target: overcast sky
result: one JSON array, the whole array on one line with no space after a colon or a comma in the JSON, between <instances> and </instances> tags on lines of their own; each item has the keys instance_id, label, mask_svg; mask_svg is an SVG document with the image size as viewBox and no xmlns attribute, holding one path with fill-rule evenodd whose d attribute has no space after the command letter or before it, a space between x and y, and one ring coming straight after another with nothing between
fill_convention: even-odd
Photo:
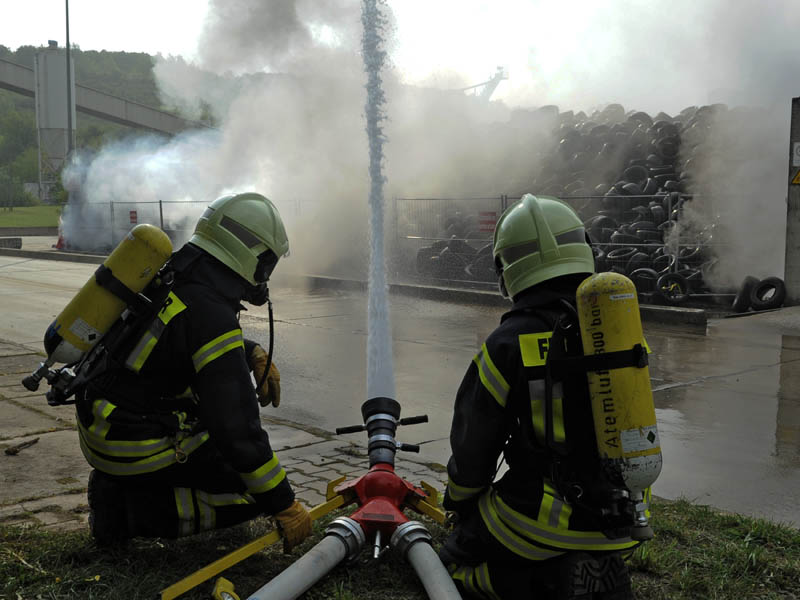
<instances>
[{"instance_id":1,"label":"overcast sky","mask_svg":"<svg viewBox=\"0 0 800 600\"><path fill-rule=\"evenodd\" d=\"M485 81L501 65L508 69L509 79L501 84L493 97L514 104L558 104L563 108L584 109L610 102L620 102L630 109L679 111L682 107L719 101L748 102L755 99L776 102L800 93L800 15L797 0L675 0L668 2L647 0L406 0L388 0L397 23L392 50L393 62L407 82L446 88L460 87ZM115 0L71 0L70 5L71 41L85 50L128 50L196 57L208 10L206 0L138 0L132 3ZM0 43L13 49L23 44L44 45L48 39L65 40L65 0L0 0ZM303 13L326 11L326 0L280 0ZM307 23L314 35L336 44L336 32L320 23Z\"/></svg>"}]
</instances>

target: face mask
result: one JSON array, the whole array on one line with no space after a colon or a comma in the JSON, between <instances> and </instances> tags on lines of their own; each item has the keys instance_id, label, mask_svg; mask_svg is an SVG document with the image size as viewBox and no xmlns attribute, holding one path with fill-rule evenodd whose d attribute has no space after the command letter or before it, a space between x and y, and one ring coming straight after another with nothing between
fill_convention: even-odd
<instances>
[{"instance_id":1,"label":"face mask","mask_svg":"<svg viewBox=\"0 0 800 600\"><path fill-rule=\"evenodd\" d=\"M254 274L255 281L262 283L267 282L277 264L279 257L271 250L267 250L259 255L257 265Z\"/></svg>"},{"instance_id":2,"label":"face mask","mask_svg":"<svg viewBox=\"0 0 800 600\"><path fill-rule=\"evenodd\" d=\"M249 285L242 299L247 302L255 306L262 306L269 300L269 292L266 282L258 285Z\"/></svg>"}]
</instances>

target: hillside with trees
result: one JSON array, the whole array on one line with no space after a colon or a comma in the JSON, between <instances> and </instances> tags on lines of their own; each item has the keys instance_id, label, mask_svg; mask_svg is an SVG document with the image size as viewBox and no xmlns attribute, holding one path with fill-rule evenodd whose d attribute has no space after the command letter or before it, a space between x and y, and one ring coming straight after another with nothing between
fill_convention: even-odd
<instances>
[{"instance_id":1,"label":"hillside with trees","mask_svg":"<svg viewBox=\"0 0 800 600\"><path fill-rule=\"evenodd\" d=\"M24 205L35 203L37 199L24 192L23 183L38 182L38 151L34 99L0 89L0 205ZM164 108L174 112L173 107L161 107L153 71L154 57L144 53L99 51L84 51L75 46L71 51L75 67L75 79L78 84L156 108ZM99 148L105 141L126 135L131 129L79 113L76 125L76 143L79 148ZM0 44L0 58L32 69L37 46L22 46L14 50Z\"/></svg>"}]
</instances>

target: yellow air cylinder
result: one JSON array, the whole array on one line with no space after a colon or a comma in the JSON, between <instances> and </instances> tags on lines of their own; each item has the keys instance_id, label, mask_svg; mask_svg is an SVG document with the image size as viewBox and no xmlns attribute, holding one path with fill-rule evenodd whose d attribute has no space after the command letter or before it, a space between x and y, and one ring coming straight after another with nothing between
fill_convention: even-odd
<instances>
[{"instance_id":1,"label":"yellow air cylinder","mask_svg":"<svg viewBox=\"0 0 800 600\"><path fill-rule=\"evenodd\" d=\"M47 363L74 363L93 347L123 312L126 303L96 282L96 277L92 276L48 327L44 340L45 349L48 355ZM167 235L158 227L147 224L141 224L134 227L123 239L103 263L119 281L133 293L139 293L147 286L172 253L172 244Z\"/></svg>"},{"instance_id":2,"label":"yellow air cylinder","mask_svg":"<svg viewBox=\"0 0 800 600\"><path fill-rule=\"evenodd\" d=\"M661 471L662 458L648 367L631 366L587 373L598 452L604 468L622 482L637 503L636 514L637 524L643 528L647 527L643 497L645 490L655 482ZM577 289L577 307L583 347L585 356L632 349L636 343L646 347L643 334L635 285L625 276L617 273L607 272L590 276Z\"/></svg>"}]
</instances>

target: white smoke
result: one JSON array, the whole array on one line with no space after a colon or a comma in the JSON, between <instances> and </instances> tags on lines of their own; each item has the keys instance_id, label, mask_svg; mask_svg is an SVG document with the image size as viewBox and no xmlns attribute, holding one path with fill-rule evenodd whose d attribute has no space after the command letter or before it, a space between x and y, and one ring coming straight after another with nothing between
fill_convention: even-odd
<instances>
[{"instance_id":1,"label":"white smoke","mask_svg":"<svg viewBox=\"0 0 800 600\"><path fill-rule=\"evenodd\" d=\"M579 9L547 3L509 2L487 10L487 27L469 30L460 11L476 10L461 2L448 23L400 22L395 34L424 48L426 44L452 45L491 57L491 64L510 64L510 78L497 89L506 102L483 103L459 92L413 87L399 67L383 74L387 97L386 196L474 196L525 193L542 169L559 122L551 113L526 110L557 102L563 110L593 110L615 101L628 109L675 114L685 107L719 101L766 106L761 127L747 126L748 167L725 172L725 185L692 190L711 198L722 195L733 200L718 214L735 222L722 228L735 232L735 223L757 223L760 229L748 230L748 242L729 245L733 263L742 249L752 250L764 273L781 273L782 256L774 241L783 230L785 182L774 174L786 165L789 100L797 91L793 76L800 56L799 39L795 34L800 18L789 1L738 3L682 1L657 5L641 2L583 3ZM90 162L79 165L87 202L115 199L192 200L203 205L225 191L256 190L276 201L289 227L293 258L283 266L304 272L365 276L367 251L367 148L363 116L365 76L359 54L361 27L358 0L263 2L255 0L211 0L195 63L173 58L160 59L154 68L165 105L199 113L211 109L220 129L215 133L189 133L169 141L129 142L106 148ZM452 89L476 82L474 77L435 63L423 81ZM477 33L500 25L507 27L501 50L515 54L497 57ZM720 163L727 148L712 141ZM440 34L416 36L410 27ZM394 3L401 15L408 5ZM729 194L747 187L750 193Z\"/></svg>"}]
</instances>

